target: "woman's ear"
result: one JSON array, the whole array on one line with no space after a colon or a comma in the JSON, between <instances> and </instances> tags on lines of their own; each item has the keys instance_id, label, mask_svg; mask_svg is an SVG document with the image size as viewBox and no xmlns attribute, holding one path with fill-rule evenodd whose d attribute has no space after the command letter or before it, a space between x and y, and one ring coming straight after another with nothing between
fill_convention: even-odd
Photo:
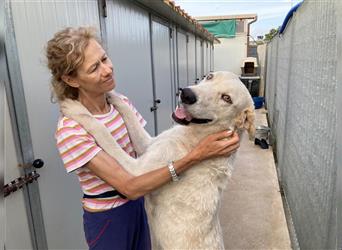
<instances>
[{"instance_id":1,"label":"woman's ear","mask_svg":"<svg viewBox=\"0 0 342 250\"><path fill-rule=\"evenodd\" d=\"M79 87L78 80L77 82L76 78L68 75L62 75L61 78L65 83L72 87L77 88Z\"/></svg>"},{"instance_id":2,"label":"woman's ear","mask_svg":"<svg viewBox=\"0 0 342 250\"><path fill-rule=\"evenodd\" d=\"M235 128L240 129L245 129L248 131L250 140L253 140L255 135L255 128L254 123L255 117L254 108L247 108L241 112L235 119L234 124L235 124Z\"/></svg>"}]
</instances>

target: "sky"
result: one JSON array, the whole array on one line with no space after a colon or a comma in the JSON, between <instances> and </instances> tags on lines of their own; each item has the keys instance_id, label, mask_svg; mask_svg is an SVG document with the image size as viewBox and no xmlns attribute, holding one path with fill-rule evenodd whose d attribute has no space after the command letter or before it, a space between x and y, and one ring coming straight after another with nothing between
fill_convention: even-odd
<instances>
[{"instance_id":1,"label":"sky","mask_svg":"<svg viewBox=\"0 0 342 250\"><path fill-rule=\"evenodd\" d=\"M290 9L302 0L174 0L175 4L179 6L183 9L190 15L193 17L200 16L234 15L237 14L257 14L258 19L255 23L251 24L251 34L255 39L260 35L264 35L269 32L273 28L277 28L282 25L284 19Z\"/></svg>"}]
</instances>

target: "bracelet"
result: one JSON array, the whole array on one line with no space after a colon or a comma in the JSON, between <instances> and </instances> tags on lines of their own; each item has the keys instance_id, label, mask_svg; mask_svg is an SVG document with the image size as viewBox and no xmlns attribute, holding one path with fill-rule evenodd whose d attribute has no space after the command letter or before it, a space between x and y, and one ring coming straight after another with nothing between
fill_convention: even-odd
<instances>
[{"instance_id":1,"label":"bracelet","mask_svg":"<svg viewBox=\"0 0 342 250\"><path fill-rule=\"evenodd\" d=\"M179 181L179 177L176 172L173 165L173 161L171 161L168 163L168 167L171 177L172 177L172 181L174 182Z\"/></svg>"}]
</instances>

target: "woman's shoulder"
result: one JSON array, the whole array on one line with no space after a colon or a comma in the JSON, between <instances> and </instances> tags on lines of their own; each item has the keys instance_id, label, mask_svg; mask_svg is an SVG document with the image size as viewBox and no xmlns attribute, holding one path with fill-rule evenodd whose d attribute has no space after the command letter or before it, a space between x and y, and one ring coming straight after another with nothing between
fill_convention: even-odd
<instances>
[{"instance_id":1,"label":"woman's shoulder","mask_svg":"<svg viewBox=\"0 0 342 250\"><path fill-rule=\"evenodd\" d=\"M76 128L74 127L80 126L78 122L70 118L63 115L61 115L58 120L57 129L67 127L72 128Z\"/></svg>"},{"instance_id":2,"label":"woman's shoulder","mask_svg":"<svg viewBox=\"0 0 342 250\"><path fill-rule=\"evenodd\" d=\"M62 115L63 116L60 116L58 121L56 130L55 135L57 137L64 137L71 134L78 135L86 135L88 134L84 128L76 121L72 119Z\"/></svg>"}]
</instances>

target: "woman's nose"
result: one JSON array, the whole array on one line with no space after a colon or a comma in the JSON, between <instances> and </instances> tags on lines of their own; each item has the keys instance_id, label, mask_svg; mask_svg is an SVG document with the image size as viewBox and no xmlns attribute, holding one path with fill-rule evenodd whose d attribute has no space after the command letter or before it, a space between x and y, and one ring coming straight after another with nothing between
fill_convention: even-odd
<instances>
[{"instance_id":1,"label":"woman's nose","mask_svg":"<svg viewBox=\"0 0 342 250\"><path fill-rule=\"evenodd\" d=\"M111 65L104 63L103 66L103 70L105 75L112 74L113 70L113 69L112 65Z\"/></svg>"}]
</instances>

